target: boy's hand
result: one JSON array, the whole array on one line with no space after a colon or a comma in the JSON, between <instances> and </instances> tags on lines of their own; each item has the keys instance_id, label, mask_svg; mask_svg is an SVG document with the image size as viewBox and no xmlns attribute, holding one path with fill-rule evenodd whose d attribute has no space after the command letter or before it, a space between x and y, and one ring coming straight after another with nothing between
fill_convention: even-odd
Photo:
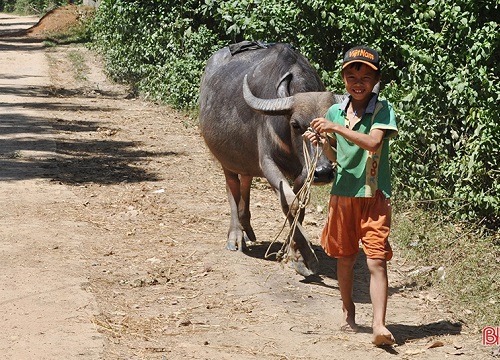
<instances>
[{"instance_id":1,"label":"boy's hand","mask_svg":"<svg viewBox=\"0 0 500 360\"><path fill-rule=\"evenodd\" d=\"M324 118L316 118L311 121L311 127L317 132L321 134L324 133L330 133L334 132L334 128L335 124L332 122Z\"/></svg>"},{"instance_id":2,"label":"boy's hand","mask_svg":"<svg viewBox=\"0 0 500 360\"><path fill-rule=\"evenodd\" d=\"M312 128L310 127L309 129L304 132L303 136L309 140L314 146L318 145L318 144L322 146L324 145L326 141L325 137L321 135Z\"/></svg>"}]
</instances>

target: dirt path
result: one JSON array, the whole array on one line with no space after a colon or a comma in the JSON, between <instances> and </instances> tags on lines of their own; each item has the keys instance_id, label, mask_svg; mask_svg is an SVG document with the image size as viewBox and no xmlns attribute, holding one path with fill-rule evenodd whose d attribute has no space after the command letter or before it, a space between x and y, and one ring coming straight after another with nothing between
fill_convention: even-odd
<instances>
[{"instance_id":1,"label":"dirt path","mask_svg":"<svg viewBox=\"0 0 500 360\"><path fill-rule=\"evenodd\" d=\"M399 344L387 350L370 345L371 307L368 292L367 272L362 255L356 266L356 306L362 332L348 335L339 331L341 305L333 261L314 243L321 265L319 278L309 283L285 266L263 256L284 222L277 200L264 181L256 181L252 196L253 223L259 242L246 254L224 251L229 212L222 173L207 151L199 135L195 121L168 108L130 98L125 88L108 83L94 54L82 47L66 46L44 49L35 37L0 37L0 317L3 330L0 334L0 352L5 359L403 359L490 359L490 349L481 346L481 339L447 309L446 301L433 292L413 289L406 270L412 267L396 255L390 266L390 291L388 323ZM304 224L313 240L318 236L326 215L310 210ZM34 18L17 18L0 13L0 31L9 31L16 24L27 28ZM84 75L75 73L69 54L83 58L88 67Z\"/></svg>"},{"instance_id":2,"label":"dirt path","mask_svg":"<svg viewBox=\"0 0 500 360\"><path fill-rule=\"evenodd\" d=\"M94 298L83 286L89 281L81 247L85 238L79 229L87 224L78 219L77 210L78 199L69 187L52 182L50 178L58 173L53 159L57 158L53 127L47 113L47 106L51 103L46 90L50 83L45 52L40 41L29 39L0 38L0 259L0 318L2 329L0 333L0 351L2 359L98 359L103 348L103 338L90 321L97 310ZM0 13L1 29L9 28L26 27L35 22L35 18L15 18Z\"/></svg>"}]
</instances>

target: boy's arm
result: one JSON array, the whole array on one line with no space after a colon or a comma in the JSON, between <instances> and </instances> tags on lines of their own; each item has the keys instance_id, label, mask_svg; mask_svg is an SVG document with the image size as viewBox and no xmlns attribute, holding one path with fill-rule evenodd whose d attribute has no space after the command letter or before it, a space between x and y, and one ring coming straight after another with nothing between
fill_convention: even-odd
<instances>
[{"instance_id":1,"label":"boy's arm","mask_svg":"<svg viewBox=\"0 0 500 360\"><path fill-rule=\"evenodd\" d=\"M323 144L323 151L325 155L330 161L335 162L337 161L336 143L336 139L326 135L325 138L326 138L324 143Z\"/></svg>"},{"instance_id":2,"label":"boy's arm","mask_svg":"<svg viewBox=\"0 0 500 360\"><path fill-rule=\"evenodd\" d=\"M372 152L376 152L381 145L384 139L385 133L385 129L376 128L372 129L369 134L363 134L341 126L339 124L334 131L336 133L342 136L353 143L366 150Z\"/></svg>"},{"instance_id":3,"label":"boy's arm","mask_svg":"<svg viewBox=\"0 0 500 360\"><path fill-rule=\"evenodd\" d=\"M324 118L317 118L311 121L311 125L318 133L337 133L353 143L364 149L372 152L376 152L382 143L385 135L385 129L373 128L369 134L362 134L340 125L341 124L334 123Z\"/></svg>"}]
</instances>

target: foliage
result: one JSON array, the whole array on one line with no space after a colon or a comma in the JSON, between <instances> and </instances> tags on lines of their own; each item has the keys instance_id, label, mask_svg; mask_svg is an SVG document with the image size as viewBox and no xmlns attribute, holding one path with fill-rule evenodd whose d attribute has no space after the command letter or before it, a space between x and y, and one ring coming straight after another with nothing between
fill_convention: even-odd
<instances>
[{"instance_id":1,"label":"foliage","mask_svg":"<svg viewBox=\"0 0 500 360\"><path fill-rule=\"evenodd\" d=\"M229 43L250 39L272 42L289 42L311 60L329 89L336 92L344 92L338 69L343 52L355 44L367 44L379 50L382 55L385 88L382 94L395 105L399 116L400 135L393 145L393 163L396 195L427 208L437 208L454 215L461 220L482 221L491 227L497 227L500 220L500 153L499 100L500 96L499 68L496 62L500 55L500 33L496 16L500 4L483 0L437 0L396 2L380 0L369 3L362 0L243 0L237 1L189 0L181 4L159 1L103 0L95 24L95 40L107 60L108 69L113 78L134 83L138 91L154 100L165 101L179 108L196 108L199 82L205 61L217 49Z\"/></svg>"},{"instance_id":2,"label":"foliage","mask_svg":"<svg viewBox=\"0 0 500 360\"><path fill-rule=\"evenodd\" d=\"M143 93L152 99L166 101L180 108L196 108L199 83L205 62L209 54L222 45L206 25L199 22L197 11L199 4L197 0L190 0L183 3L177 2L165 2L157 0L137 1L108 0L101 3L94 23L95 39L107 63L109 74L116 80L131 82Z\"/></svg>"},{"instance_id":3,"label":"foliage","mask_svg":"<svg viewBox=\"0 0 500 360\"><path fill-rule=\"evenodd\" d=\"M500 98L499 70L494 61L500 54L498 25L484 8L493 11L492 4L464 2L460 5L443 1L430 1L426 4L412 4L402 16L413 19L407 26L406 34L394 33L382 41L375 41L376 46L391 50L386 51L393 60L386 72L391 75L391 82L384 94L398 106L401 131L400 139L394 143L393 165L396 170L397 188L400 196L452 212L461 220L472 219L477 221L481 219L493 227L500 222L500 181L499 170L500 125L495 121L500 115L498 105Z\"/></svg>"},{"instance_id":4,"label":"foliage","mask_svg":"<svg viewBox=\"0 0 500 360\"><path fill-rule=\"evenodd\" d=\"M68 5L68 0L0 0L0 11L10 12L14 12L22 14L41 14L54 8L58 6L64 5ZM73 1L74 4L81 4L82 0L78 1Z\"/></svg>"}]
</instances>

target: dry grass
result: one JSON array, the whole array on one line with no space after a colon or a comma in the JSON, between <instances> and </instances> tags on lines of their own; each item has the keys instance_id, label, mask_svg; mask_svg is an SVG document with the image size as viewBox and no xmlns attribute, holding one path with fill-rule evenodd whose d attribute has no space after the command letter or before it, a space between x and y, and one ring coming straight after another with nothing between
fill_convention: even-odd
<instances>
[{"instance_id":1,"label":"dry grass","mask_svg":"<svg viewBox=\"0 0 500 360\"><path fill-rule=\"evenodd\" d=\"M437 271L428 271L418 277L418 283L422 286L427 286L436 288L449 299L453 307L453 312L459 315L460 319L468 325L477 329L500 324L500 282L498 276L500 272L500 247L498 243L498 235L490 233L478 226L461 224L454 222L444 215L422 210L416 207L403 209L396 207L393 226L393 239L409 259L423 267L428 267Z\"/></svg>"}]
</instances>

